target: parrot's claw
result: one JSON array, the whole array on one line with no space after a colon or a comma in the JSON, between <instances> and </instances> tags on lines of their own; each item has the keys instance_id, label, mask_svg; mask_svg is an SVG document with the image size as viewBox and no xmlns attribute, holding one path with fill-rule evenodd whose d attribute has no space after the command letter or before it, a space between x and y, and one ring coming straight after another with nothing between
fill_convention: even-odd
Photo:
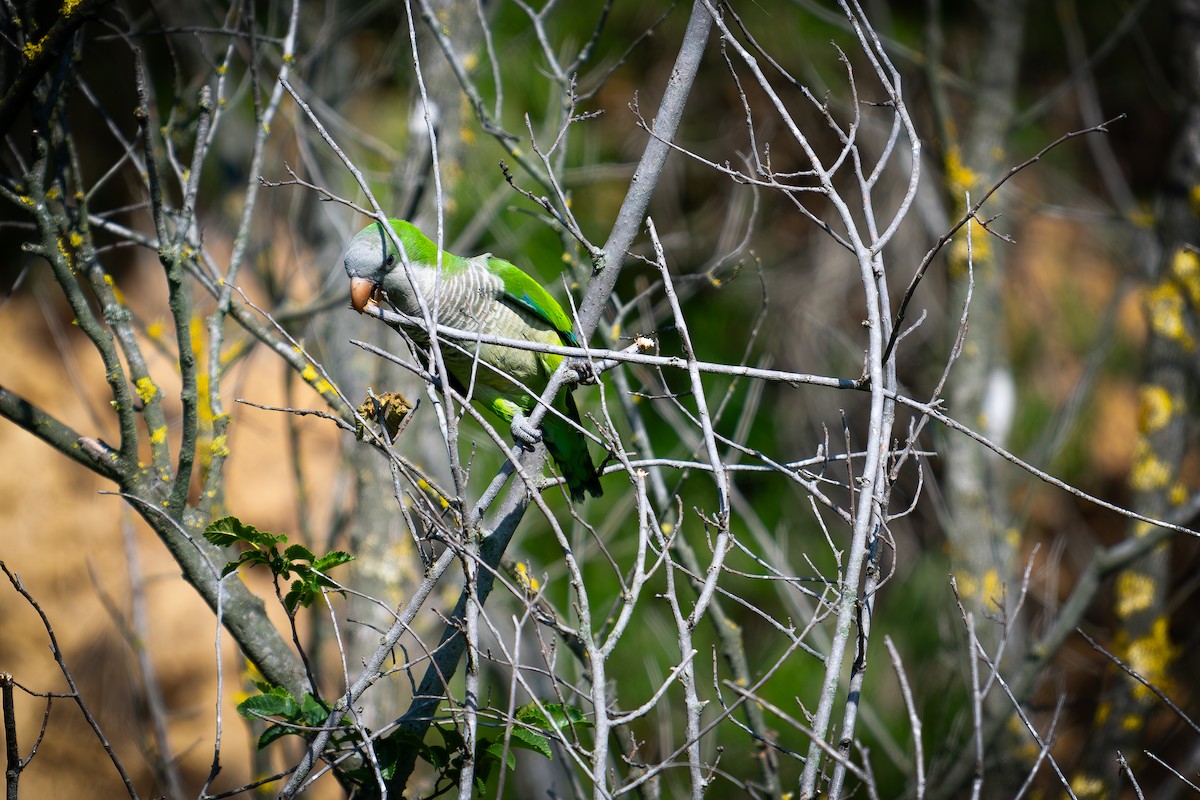
<instances>
[{"instance_id":1,"label":"parrot's claw","mask_svg":"<svg viewBox=\"0 0 1200 800\"><path fill-rule=\"evenodd\" d=\"M569 369L575 372L579 385L587 385L596 384L598 377L596 370L591 362L585 359L574 359L569 362Z\"/></svg>"},{"instance_id":2,"label":"parrot's claw","mask_svg":"<svg viewBox=\"0 0 1200 800\"><path fill-rule=\"evenodd\" d=\"M519 415L514 417L511 423L511 431L514 439L520 444L528 448L532 448L542 441L542 435L540 429L530 424L525 415Z\"/></svg>"}]
</instances>

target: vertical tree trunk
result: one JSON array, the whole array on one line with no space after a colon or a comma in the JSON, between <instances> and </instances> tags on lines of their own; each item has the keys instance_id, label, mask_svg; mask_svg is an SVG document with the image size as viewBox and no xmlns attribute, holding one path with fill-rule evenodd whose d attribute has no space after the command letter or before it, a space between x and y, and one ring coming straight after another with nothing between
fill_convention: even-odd
<instances>
[{"instance_id":1,"label":"vertical tree trunk","mask_svg":"<svg viewBox=\"0 0 1200 800\"><path fill-rule=\"evenodd\" d=\"M969 330L961 357L955 365L947 392L950 412L966 425L980 429L1003 446L1009 422L1012 404L1006 410L988 404L1002 392L1008 391L1012 381L1005 344L1002 286L1003 255L995 238L973 223L970 271L965 236L957 238L950 256L949 340L958 337L959 312L971 291ZM943 486L948 510L947 533L950 540L953 568L962 597L969 610L994 614L998 603L1003 607L1020 536L1007 525L1008 496L1002 463L986 450L963 436L948 436L946 441ZM975 110L964 139L947 145L945 170L957 217L966 211L967 192L973 203L999 178L1011 159L1006 147L1014 115L1026 6L1024 0L986 5L986 32L973 101ZM985 219L1003 212L1002 192L985 206ZM981 624L979 634L985 646L995 641L1001 632Z\"/></svg>"},{"instance_id":2,"label":"vertical tree trunk","mask_svg":"<svg viewBox=\"0 0 1200 800\"><path fill-rule=\"evenodd\" d=\"M381 598L392 609L404 601L407 588L420 579L421 563L394 501L392 478L386 463L372 447L349 447L345 454L346 467L353 476L354 494L349 549L357 555L355 587L363 594L349 597L346 614L353 622L345 629L347 662L354 666L379 647L379 632L392 624L391 614L368 598ZM421 382L399 369L382 367L382 360L348 343L350 338L369 339L388 351L404 353L402 340L386 328L348 312L328 315L326 340L334 349L327 365L339 386L357 392L401 390L414 401L423 397ZM435 130L443 206L454 197L463 147L460 131L474 122L465 118L460 86L433 36L414 9L419 58ZM421 97L414 90L404 164L421 165L406 177L415 183L397 186L393 202L402 207L384 209L388 214L411 216L431 236L437 227L435 205L438 200L430 167L430 142ZM445 445L428 402L423 405L418 420L404 436L404 453L449 486L448 474L436 475L439 465L445 465ZM474 0L434 0L435 14L452 34L460 56L466 58L482 41ZM398 717L408 701L401 693L381 693L368 707L368 726L375 729ZM412 55L406 28L398 33L404 41L397 54L397 69L412 71ZM360 336L364 321L371 332Z\"/></svg>"},{"instance_id":3,"label":"vertical tree trunk","mask_svg":"<svg viewBox=\"0 0 1200 800\"><path fill-rule=\"evenodd\" d=\"M1176 85L1185 102L1179 132L1163 174L1157 202L1155 233L1159 242L1148 257L1143 303L1148 324L1144 371L1139 389L1138 436L1128 483L1135 511L1150 517L1170 520L1190 494L1179 474L1195 424L1197 313L1200 302L1200 219L1193 187L1200 185L1200 1L1175 0L1175 46L1178 76ZM1146 681L1171 694L1170 672L1179 652L1170 635L1167 604L1170 576L1171 545L1169 540L1118 574L1114 586L1114 612L1118 624L1113 651ZM1118 791L1118 750L1136 767L1150 711L1160 703L1150 690L1113 667L1111 687L1095 712L1098 735L1082 768L1073 781L1080 798L1111 796ZM1131 523L1128 536L1141 538L1154 530L1148 523Z\"/></svg>"}]
</instances>

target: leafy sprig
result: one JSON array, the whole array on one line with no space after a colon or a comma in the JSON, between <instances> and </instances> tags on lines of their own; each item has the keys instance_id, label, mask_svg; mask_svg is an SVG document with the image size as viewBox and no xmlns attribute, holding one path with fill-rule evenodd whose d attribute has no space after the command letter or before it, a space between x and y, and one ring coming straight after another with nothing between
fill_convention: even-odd
<instances>
[{"instance_id":1,"label":"leafy sprig","mask_svg":"<svg viewBox=\"0 0 1200 800\"><path fill-rule=\"evenodd\" d=\"M293 615L299 607L308 607L319 598L323 589L337 589L337 585L325 576L332 568L354 560L354 556L343 551L331 551L319 557L302 544L293 544L280 549L287 541L287 535L261 531L233 516L228 516L214 521L205 529L204 537L219 548L242 544L245 548L235 560L226 563L221 573L222 578L244 565L253 566L260 565L268 567L276 578L292 581L290 589L282 601L288 613Z\"/></svg>"}]
</instances>

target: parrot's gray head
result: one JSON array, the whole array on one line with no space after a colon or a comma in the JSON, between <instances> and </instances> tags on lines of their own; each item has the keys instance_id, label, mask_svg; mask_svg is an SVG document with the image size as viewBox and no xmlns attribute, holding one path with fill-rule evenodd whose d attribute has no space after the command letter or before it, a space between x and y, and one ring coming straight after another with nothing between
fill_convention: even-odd
<instances>
[{"instance_id":1,"label":"parrot's gray head","mask_svg":"<svg viewBox=\"0 0 1200 800\"><path fill-rule=\"evenodd\" d=\"M388 239L387 232L376 222L364 229L352 239L343 257L343 264L351 283L351 306L360 313L375 296L385 276L394 266L396 259L395 251Z\"/></svg>"}]
</instances>

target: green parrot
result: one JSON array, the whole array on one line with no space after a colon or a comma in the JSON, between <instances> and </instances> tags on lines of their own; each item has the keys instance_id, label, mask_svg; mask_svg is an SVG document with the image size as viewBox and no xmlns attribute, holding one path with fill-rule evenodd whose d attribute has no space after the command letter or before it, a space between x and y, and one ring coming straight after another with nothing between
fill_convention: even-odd
<instances>
[{"instance_id":1,"label":"green parrot","mask_svg":"<svg viewBox=\"0 0 1200 800\"><path fill-rule=\"evenodd\" d=\"M417 285L429 309L436 309L437 323L462 330L555 345L579 346L569 317L545 288L515 265L486 253L468 259L442 251L439 275L437 245L405 219L388 220L406 252L414 282L410 282L392 239L378 221L366 227L351 240L344 256L344 266L351 282L351 305L361 312L380 290L403 313L418 318L422 316L413 283ZM533 443L540 435L525 422L563 356L495 345L458 342L458 347L443 345L440 350L455 389L466 396L466 386L473 386L472 398L510 425L514 437ZM543 417L541 439L564 477L573 501L582 501L586 492L601 497L602 489L583 434L558 415L548 413ZM552 407L578 425L581 418L569 389L558 394ZM428 335L415 325L405 329L419 345L428 346Z\"/></svg>"}]
</instances>

